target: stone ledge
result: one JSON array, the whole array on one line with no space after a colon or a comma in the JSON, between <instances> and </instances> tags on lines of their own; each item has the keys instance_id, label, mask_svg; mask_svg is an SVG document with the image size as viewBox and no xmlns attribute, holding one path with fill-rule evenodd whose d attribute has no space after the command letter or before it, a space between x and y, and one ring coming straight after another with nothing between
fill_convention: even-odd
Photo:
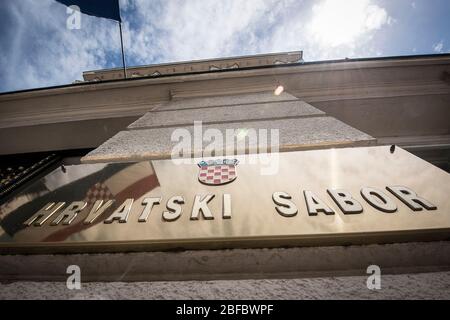
<instances>
[{"instance_id":1,"label":"stone ledge","mask_svg":"<svg viewBox=\"0 0 450 320\"><path fill-rule=\"evenodd\" d=\"M213 107L238 105L253 104L258 103L273 102L294 101L299 100L298 98L285 92L278 96L274 95L273 92L268 92L264 93L240 94L234 95L230 95L183 99L170 101L154 105L154 110L159 111L191 109L196 109L206 107Z\"/></svg>"},{"instance_id":2,"label":"stone ledge","mask_svg":"<svg viewBox=\"0 0 450 320\"><path fill-rule=\"evenodd\" d=\"M383 274L391 274L446 271L450 270L450 241L441 242L424 242L377 245L285 248L263 249L205 250L174 252L153 252L102 254L36 255L0 255L0 281L65 281L67 277L66 270L69 265L80 265L84 282L95 281L150 281L183 280L242 279L319 277L330 276L364 276L368 266L374 264L380 266Z\"/></svg>"}]
</instances>

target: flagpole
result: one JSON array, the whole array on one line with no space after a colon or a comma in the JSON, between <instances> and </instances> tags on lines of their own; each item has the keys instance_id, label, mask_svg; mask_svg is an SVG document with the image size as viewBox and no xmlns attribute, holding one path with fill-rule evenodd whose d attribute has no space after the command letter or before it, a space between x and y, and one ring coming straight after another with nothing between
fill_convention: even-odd
<instances>
[{"instance_id":1,"label":"flagpole","mask_svg":"<svg viewBox=\"0 0 450 320\"><path fill-rule=\"evenodd\" d=\"M124 79L128 78L127 77L126 70L125 58L124 51L123 41L122 28L122 24L123 23L119 22L120 35L121 45L122 59L123 67Z\"/></svg>"}]
</instances>

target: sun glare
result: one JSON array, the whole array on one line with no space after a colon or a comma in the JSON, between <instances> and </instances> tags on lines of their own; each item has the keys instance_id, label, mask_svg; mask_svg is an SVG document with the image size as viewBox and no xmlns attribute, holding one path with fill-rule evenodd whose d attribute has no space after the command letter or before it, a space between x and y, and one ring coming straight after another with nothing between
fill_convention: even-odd
<instances>
[{"instance_id":1,"label":"sun glare","mask_svg":"<svg viewBox=\"0 0 450 320\"><path fill-rule=\"evenodd\" d=\"M278 96L282 94L284 90L284 87L280 85L278 85L274 92L274 95Z\"/></svg>"},{"instance_id":2,"label":"sun glare","mask_svg":"<svg viewBox=\"0 0 450 320\"><path fill-rule=\"evenodd\" d=\"M329 46L334 47L347 44L350 45L355 42L358 37L371 30L377 29L387 21L387 14L385 10L375 5L370 4L370 0L347 0L343 1L331 0L326 0L318 4L314 5L312 11L313 14L309 29L310 36L314 38L317 42L324 46Z\"/></svg>"}]
</instances>

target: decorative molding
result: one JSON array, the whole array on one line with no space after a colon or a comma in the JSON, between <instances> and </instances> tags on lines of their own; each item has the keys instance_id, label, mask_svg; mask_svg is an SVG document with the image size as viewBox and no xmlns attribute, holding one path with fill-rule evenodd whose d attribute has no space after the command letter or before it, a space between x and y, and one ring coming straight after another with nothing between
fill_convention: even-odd
<instances>
[{"instance_id":1,"label":"decorative molding","mask_svg":"<svg viewBox=\"0 0 450 320\"><path fill-rule=\"evenodd\" d=\"M372 99L379 99L396 97L434 95L446 95L450 94L450 87L441 81L428 81L426 82L401 83L395 82L387 82L375 85L353 86L344 86L329 88L304 88L298 89L290 87L290 92L301 99L309 102L310 103L326 101L347 100Z\"/></svg>"},{"instance_id":2,"label":"decorative molding","mask_svg":"<svg viewBox=\"0 0 450 320\"><path fill-rule=\"evenodd\" d=\"M67 105L67 100L62 98L52 104L46 104L30 103L30 100L26 100L13 108L5 108L5 103L0 102L0 128L7 128L65 122L129 116L140 116L151 110L155 106L170 100L153 99L143 91L140 97L131 96L129 100L125 99L126 91L121 97L122 102L112 97L110 103L100 103L93 101L75 102L71 105ZM450 89L447 84L437 81L431 82L397 83L387 82L379 85L363 86L343 86L332 88L297 88L290 86L290 92L297 97L310 103L329 101L360 100L367 99L382 99L396 97L450 95ZM274 87L268 83L263 84L232 87L228 85L221 87L210 84L200 90L194 90L178 89L176 84L172 88L170 93L173 100L192 98L267 92L273 91ZM104 97L105 92L99 93L99 98Z\"/></svg>"}]
</instances>

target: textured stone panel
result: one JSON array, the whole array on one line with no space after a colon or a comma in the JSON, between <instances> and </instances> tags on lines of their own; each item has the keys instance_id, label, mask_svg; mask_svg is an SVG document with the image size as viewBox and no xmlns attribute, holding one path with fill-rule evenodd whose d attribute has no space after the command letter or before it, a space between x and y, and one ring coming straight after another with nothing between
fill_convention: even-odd
<instances>
[{"instance_id":1,"label":"textured stone panel","mask_svg":"<svg viewBox=\"0 0 450 320\"><path fill-rule=\"evenodd\" d=\"M201 121L204 123L214 123L237 122L283 118L314 116L318 116L325 115L325 113L302 101L290 101L288 102L276 102L246 105L240 105L224 107L217 107L171 111L155 112L149 112L128 127L130 129L161 127L182 126L193 125L194 121Z\"/></svg>"},{"instance_id":2,"label":"textured stone panel","mask_svg":"<svg viewBox=\"0 0 450 320\"><path fill-rule=\"evenodd\" d=\"M245 299L315 299L425 299L450 299L450 272L391 275L381 275L381 290L369 290L366 285L367 276L315 278L303 279L280 279L217 281L150 282L125 283L121 282L105 283L82 283L81 290L68 290L65 282L19 282L7 284L0 284L0 300L13 299L172 299L220 299L224 300Z\"/></svg>"},{"instance_id":3,"label":"textured stone panel","mask_svg":"<svg viewBox=\"0 0 450 320\"><path fill-rule=\"evenodd\" d=\"M279 130L279 151L289 151L331 147L356 146L363 146L372 145L376 142L374 138L331 117L315 117L313 118L304 118L248 122L231 123L208 125L202 127L203 135L207 129L215 129L220 131L225 140L227 129L235 129L237 134L234 140L238 139L242 140L252 132L258 133L260 129L266 129L270 138L272 129ZM203 141L203 148L195 148L194 142L194 126L180 128L165 128L124 131L120 132L83 158L82 162L86 163L99 162L128 161L147 159L159 159L170 158L173 149L180 141L171 141L171 136L175 129L180 130L190 135L192 142L192 155L201 156L203 150L209 143ZM259 145L253 143L246 143L245 150L237 150L241 154L245 152L256 153ZM235 141L228 141L223 145L223 150L234 150Z\"/></svg>"}]
</instances>

